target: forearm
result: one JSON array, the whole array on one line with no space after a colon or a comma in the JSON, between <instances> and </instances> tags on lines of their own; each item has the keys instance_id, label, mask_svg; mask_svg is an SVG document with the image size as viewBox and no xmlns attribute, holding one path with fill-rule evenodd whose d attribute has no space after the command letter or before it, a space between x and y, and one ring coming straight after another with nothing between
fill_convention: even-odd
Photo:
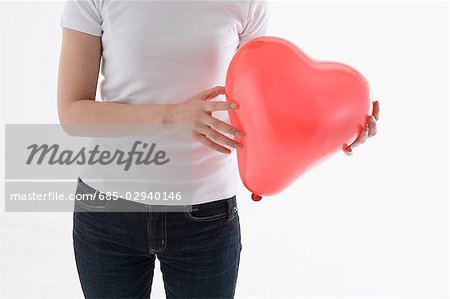
<instances>
[{"instance_id":1,"label":"forearm","mask_svg":"<svg viewBox=\"0 0 450 299\"><path fill-rule=\"evenodd\" d=\"M74 125L82 125L87 124L91 125L118 124L169 124L169 112L170 104L157 104L135 105L120 103L99 102L93 100L88 99L84 100L78 100L58 106L60 120L61 124Z\"/></svg>"}]
</instances>

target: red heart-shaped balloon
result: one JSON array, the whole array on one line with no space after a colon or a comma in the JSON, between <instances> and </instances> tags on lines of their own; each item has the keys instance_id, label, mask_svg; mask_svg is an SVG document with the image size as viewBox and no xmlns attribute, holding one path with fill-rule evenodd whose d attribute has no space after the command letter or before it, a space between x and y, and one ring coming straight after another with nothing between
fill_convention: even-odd
<instances>
[{"instance_id":1,"label":"red heart-shaped balloon","mask_svg":"<svg viewBox=\"0 0 450 299\"><path fill-rule=\"evenodd\" d=\"M229 111L231 124L245 133L244 137L236 139L244 146L237 150L240 176L244 184L253 194L252 198L256 200L263 195L272 195L284 189L300 175L337 150L359 134L359 124L363 127L367 124L367 116L371 107L369 84L361 74L351 67L341 63L316 60L308 56L292 43L282 38L267 36L262 36L249 41L234 55L227 72L225 90L227 101L239 103L239 110Z\"/></svg>"}]
</instances>

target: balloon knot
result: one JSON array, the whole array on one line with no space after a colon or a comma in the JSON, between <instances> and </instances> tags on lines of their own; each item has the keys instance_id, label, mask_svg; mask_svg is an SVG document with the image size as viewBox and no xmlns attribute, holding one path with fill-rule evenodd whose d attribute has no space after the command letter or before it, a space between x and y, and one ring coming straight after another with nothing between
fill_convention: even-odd
<instances>
[{"instance_id":1,"label":"balloon knot","mask_svg":"<svg viewBox=\"0 0 450 299\"><path fill-rule=\"evenodd\" d=\"M252 193L251 197L253 201L260 201L262 198L262 196L254 194L255 193Z\"/></svg>"}]
</instances>

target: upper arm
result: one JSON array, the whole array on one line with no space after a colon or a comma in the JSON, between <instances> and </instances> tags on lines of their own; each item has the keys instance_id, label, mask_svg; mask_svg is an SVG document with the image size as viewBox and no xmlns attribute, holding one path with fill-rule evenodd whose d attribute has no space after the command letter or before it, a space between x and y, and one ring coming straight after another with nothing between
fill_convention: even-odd
<instances>
[{"instance_id":1,"label":"upper arm","mask_svg":"<svg viewBox=\"0 0 450 299\"><path fill-rule=\"evenodd\" d=\"M65 108L72 103L78 100L84 100L88 99L95 100L96 91L101 59L101 38L74 30L65 28L64 27L62 37L62 42L59 65L57 94L59 115L61 120Z\"/></svg>"},{"instance_id":2,"label":"upper arm","mask_svg":"<svg viewBox=\"0 0 450 299\"><path fill-rule=\"evenodd\" d=\"M263 0L249 0L249 4L247 20L243 30L239 35L240 40L238 48L240 48L246 43L252 39L261 36L265 35L267 30L268 25L269 13L269 5L267 1Z\"/></svg>"},{"instance_id":3,"label":"upper arm","mask_svg":"<svg viewBox=\"0 0 450 299\"><path fill-rule=\"evenodd\" d=\"M58 108L59 115L62 122L69 106L76 101L90 99L95 101L95 97L100 66L102 49L101 37L102 33L102 21L101 12L98 0L78 0L74 1L66 1L60 23L63 28L61 49L59 64L57 94Z\"/></svg>"}]
</instances>

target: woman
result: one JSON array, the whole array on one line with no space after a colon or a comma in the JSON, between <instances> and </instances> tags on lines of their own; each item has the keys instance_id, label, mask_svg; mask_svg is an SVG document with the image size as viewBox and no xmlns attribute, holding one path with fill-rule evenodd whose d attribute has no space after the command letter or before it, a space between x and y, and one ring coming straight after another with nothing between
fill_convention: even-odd
<instances>
[{"instance_id":1,"label":"woman","mask_svg":"<svg viewBox=\"0 0 450 299\"><path fill-rule=\"evenodd\" d=\"M189 124L192 130L194 156L193 167L198 170L190 183L194 185L192 211L181 213L152 212L126 213L74 213L73 239L77 267L84 295L88 298L148 298L150 294L155 258L159 258L167 298L233 298L235 290L241 249L240 227L236 203L237 165L233 149L241 145L232 136L242 137L242 132L229 125L227 110L239 108L233 103L212 100L223 98L226 70L236 50L250 40L266 32L268 16L266 1L125 1L89 0L66 2L61 22L63 34L58 83L58 108L61 124ZM109 191L100 183L85 184L81 178L78 183L77 194L96 194ZM368 126L356 141L356 146L375 133L375 122L372 116ZM103 76L100 87L101 102L95 100L97 84L100 69ZM89 204L98 208L106 208L103 202L96 200ZM351 145L345 151L351 153Z\"/></svg>"}]
</instances>

